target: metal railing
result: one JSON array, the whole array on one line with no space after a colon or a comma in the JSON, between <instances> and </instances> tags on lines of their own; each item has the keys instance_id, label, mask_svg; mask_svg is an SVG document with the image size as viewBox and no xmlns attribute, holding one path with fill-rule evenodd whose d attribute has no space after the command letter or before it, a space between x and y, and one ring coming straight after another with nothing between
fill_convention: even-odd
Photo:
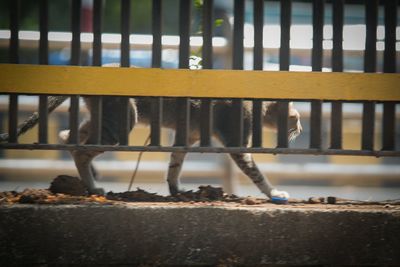
<instances>
[{"instance_id":1,"label":"metal railing","mask_svg":"<svg viewBox=\"0 0 400 267\"><path fill-rule=\"evenodd\" d=\"M290 98L288 94L278 98L268 97L268 90L261 96L253 97L251 90L245 96L230 98L226 93L230 90L222 87L218 96L195 95L188 89L185 94L176 98L176 138L174 146L160 146L160 134L162 115L163 97L177 97L170 94L149 92L148 96L152 96L151 117L151 141L149 146L128 146L129 122L128 95L133 97L142 96L137 94L135 87L129 88L132 94L108 92L101 94L119 97L120 105L119 137L119 146L101 144L102 102L102 95L92 96L91 118L93 135L91 145L78 145L79 111L79 95L87 94L84 90L78 94L71 94L70 121L70 144L47 144L48 94L37 89L36 94L40 94L39 109L39 132L38 143L30 144L18 144L18 127L17 123L18 109L18 94L35 93L13 88L6 92L10 93L9 110L9 138L8 143L1 143L0 148L31 149L57 149L74 150L78 149L132 151L168 151L250 153L348 155L391 156L400 156L400 151L396 149L395 138L395 106L400 101L396 84L388 84L386 93L370 98L345 97L336 99L325 98L314 88L308 96ZM290 148L288 140L288 103L293 100L311 101L311 127L310 146L306 148ZM235 131L231 133L233 142L227 147L212 147L210 142L213 131L213 116L212 103L218 98L228 98L233 102L232 111L235 115ZM364 104L362 124L362 143L359 150L350 150L342 148L342 105L346 101L357 101ZM385 32L384 73L396 73L396 39L397 1L386 0L384 4L385 16ZM364 57L364 72L376 72L376 36L378 4L377 0L364 1L366 14L366 47ZM262 100L271 100L278 101L279 110L277 142L277 147L267 148L262 146ZM181 0L179 4L179 68L185 69L189 68L190 41L191 1ZM333 35L332 68L333 72L343 72L343 57L342 38L345 4L343 0L334 0L333 5ZM313 32L312 71L319 72L322 68L322 53L324 6L325 0L313 0ZM235 0L232 59L232 70L243 70L243 39L245 0ZM281 26L280 71L289 71L290 59L290 33L292 0L280 1ZM202 34L203 38L202 57L204 69L212 69L213 6L213 0L204 0L202 12ZM264 0L254 0L254 70L263 70L263 50ZM152 53L152 68L161 68L162 0L153 0L152 15L153 34ZM121 57L120 66L124 68L129 67L130 36L130 0L121 0ZM102 66L102 0L93 0L93 66ZM188 143L190 112L190 100L201 96L201 128L200 147L190 147ZM71 65L80 65L80 38L81 0L72 0L72 20ZM10 1L10 30L9 63L19 63L18 33L19 27L18 6L21 1ZM40 64L48 64L48 0L40 0L40 39L39 54ZM252 147L243 147L243 103L247 100L253 101L252 116ZM322 105L324 101L332 102L330 147L323 147L321 134L322 120ZM382 148L377 150L374 145L375 107L378 102L384 104L382 128ZM381 76L388 81L398 81L397 76ZM14 82L3 74L2 78ZM272 90L280 90L279 85ZM342 88L337 88L339 95ZM239 77L234 76L234 81Z\"/></svg>"}]
</instances>

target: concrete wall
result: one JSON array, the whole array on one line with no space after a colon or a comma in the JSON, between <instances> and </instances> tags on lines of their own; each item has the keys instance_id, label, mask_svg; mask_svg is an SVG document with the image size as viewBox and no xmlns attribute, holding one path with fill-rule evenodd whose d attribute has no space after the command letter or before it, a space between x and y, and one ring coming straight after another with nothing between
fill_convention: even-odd
<instances>
[{"instance_id":1,"label":"concrete wall","mask_svg":"<svg viewBox=\"0 0 400 267\"><path fill-rule=\"evenodd\" d=\"M400 206L382 207L339 207L332 205L280 206L268 204L257 207L232 204L184 204L138 203L138 204L104 205L0 205L0 266L10 266L22 264L60 264L97 265L101 264L157 265L218 265L224 266L239 265L313 265L318 264L345 265L400 265Z\"/></svg>"}]
</instances>

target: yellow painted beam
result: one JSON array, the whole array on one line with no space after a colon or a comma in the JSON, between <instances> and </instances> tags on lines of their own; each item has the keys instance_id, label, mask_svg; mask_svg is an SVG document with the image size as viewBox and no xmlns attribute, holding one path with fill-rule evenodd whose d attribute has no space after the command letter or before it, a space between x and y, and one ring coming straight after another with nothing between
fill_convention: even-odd
<instances>
[{"instance_id":1,"label":"yellow painted beam","mask_svg":"<svg viewBox=\"0 0 400 267\"><path fill-rule=\"evenodd\" d=\"M216 70L185 70L130 68L81 67L73 66L49 66L0 64L0 93L54 94L107 95L140 96L174 96L226 98L256 98L289 99L356 100L400 101L400 74L350 73L292 72Z\"/></svg>"}]
</instances>

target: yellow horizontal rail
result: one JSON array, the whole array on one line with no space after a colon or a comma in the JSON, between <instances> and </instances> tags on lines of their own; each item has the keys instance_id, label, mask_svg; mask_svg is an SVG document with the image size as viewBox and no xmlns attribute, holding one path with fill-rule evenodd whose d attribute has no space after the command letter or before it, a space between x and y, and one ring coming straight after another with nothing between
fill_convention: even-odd
<instances>
[{"instance_id":1,"label":"yellow horizontal rail","mask_svg":"<svg viewBox=\"0 0 400 267\"><path fill-rule=\"evenodd\" d=\"M351 100L400 101L400 74L352 73L294 72L249 71L221 70L184 70L132 68L119 68L64 66L51 66L0 64L0 92L5 93L38 94L65 94L98 95L147 96L195 97L230 98L255 98L292 99Z\"/></svg>"}]
</instances>

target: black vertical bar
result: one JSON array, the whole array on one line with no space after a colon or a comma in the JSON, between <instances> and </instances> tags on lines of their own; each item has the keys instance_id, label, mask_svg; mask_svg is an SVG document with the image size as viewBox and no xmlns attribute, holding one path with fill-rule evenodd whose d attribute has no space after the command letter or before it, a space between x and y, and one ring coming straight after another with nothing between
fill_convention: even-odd
<instances>
[{"instance_id":1,"label":"black vertical bar","mask_svg":"<svg viewBox=\"0 0 400 267\"><path fill-rule=\"evenodd\" d=\"M151 131L150 135L151 139L151 143L150 141L151 146L160 146L161 136L162 117L163 103L163 99L160 97L154 97L156 98L152 98L151 105Z\"/></svg>"},{"instance_id":2,"label":"black vertical bar","mask_svg":"<svg viewBox=\"0 0 400 267\"><path fill-rule=\"evenodd\" d=\"M243 69L243 56L244 47L243 49L244 29L244 22L245 0L234 0L234 12L233 47L233 69L238 70ZM234 130L231 134L232 134L232 142L230 145L237 147L243 146L243 99L233 99L232 102L233 121L232 122Z\"/></svg>"},{"instance_id":3,"label":"black vertical bar","mask_svg":"<svg viewBox=\"0 0 400 267\"><path fill-rule=\"evenodd\" d=\"M262 127L263 123L262 108L262 100L253 100L253 104L252 115L253 113L252 122L252 146L255 147L262 147Z\"/></svg>"},{"instance_id":4,"label":"black vertical bar","mask_svg":"<svg viewBox=\"0 0 400 267\"><path fill-rule=\"evenodd\" d=\"M130 11L131 1L129 0L121 0L121 60L120 58L121 67L129 67L130 65L130 54L129 56L130 50Z\"/></svg>"},{"instance_id":5,"label":"black vertical bar","mask_svg":"<svg viewBox=\"0 0 400 267\"><path fill-rule=\"evenodd\" d=\"M90 119L91 123L90 130L91 130L89 139L89 143L92 144L100 144L102 139L102 125L103 101L106 101L105 100L99 97L91 97L91 109L90 114L91 118Z\"/></svg>"},{"instance_id":6,"label":"black vertical bar","mask_svg":"<svg viewBox=\"0 0 400 267\"><path fill-rule=\"evenodd\" d=\"M179 53L179 68L187 69L189 66L190 42L190 29L191 7L191 1L184 0L180 0L179 9L179 34L180 38ZM190 102L189 98L186 97L182 98L176 98L176 129L175 146L188 146L188 139L190 116Z\"/></svg>"},{"instance_id":7,"label":"black vertical bar","mask_svg":"<svg viewBox=\"0 0 400 267\"><path fill-rule=\"evenodd\" d=\"M119 97L120 104L119 109L120 109L119 126L119 145L128 145L130 128L130 119L129 102L130 101L129 97Z\"/></svg>"},{"instance_id":8,"label":"black vertical bar","mask_svg":"<svg viewBox=\"0 0 400 267\"><path fill-rule=\"evenodd\" d=\"M344 0L336 0L332 2L333 8L333 38L332 61L332 72L343 72L343 34L344 12Z\"/></svg>"},{"instance_id":9,"label":"black vertical bar","mask_svg":"<svg viewBox=\"0 0 400 267\"><path fill-rule=\"evenodd\" d=\"M366 33L366 38L364 58L364 72L376 72L376 50L377 32L378 12L379 0L369 0L365 2L365 11Z\"/></svg>"},{"instance_id":10,"label":"black vertical bar","mask_svg":"<svg viewBox=\"0 0 400 267\"><path fill-rule=\"evenodd\" d=\"M188 145L190 118L190 102L189 98L184 97L182 98L177 98L176 101L176 119L177 119L175 135L175 146L186 146Z\"/></svg>"},{"instance_id":11,"label":"black vertical bar","mask_svg":"<svg viewBox=\"0 0 400 267\"><path fill-rule=\"evenodd\" d=\"M48 64L48 0L40 0L39 15L39 27L40 31L39 50L39 63L46 65ZM47 95L39 95L39 120L38 135L39 143L46 144L48 141L48 111L47 107L48 103Z\"/></svg>"},{"instance_id":12,"label":"black vertical bar","mask_svg":"<svg viewBox=\"0 0 400 267\"><path fill-rule=\"evenodd\" d=\"M101 39L102 31L102 10L103 0L94 0L93 5L93 58L92 65L95 66L101 66L102 64L102 43Z\"/></svg>"},{"instance_id":13,"label":"black vertical bar","mask_svg":"<svg viewBox=\"0 0 400 267\"><path fill-rule=\"evenodd\" d=\"M310 125L310 148L317 148L317 149L321 148L322 138L322 101L320 100L315 100L311 102L311 106Z\"/></svg>"},{"instance_id":14,"label":"black vertical bar","mask_svg":"<svg viewBox=\"0 0 400 267\"><path fill-rule=\"evenodd\" d=\"M234 21L233 44L233 69L239 70L243 69L243 50L244 28L244 16L245 4L244 0L235 0L234 3Z\"/></svg>"},{"instance_id":15,"label":"black vertical bar","mask_svg":"<svg viewBox=\"0 0 400 267\"><path fill-rule=\"evenodd\" d=\"M40 26L39 24L40 31L39 52L39 63L42 64L47 65L48 63L48 0L40 0L40 9L39 16Z\"/></svg>"},{"instance_id":16,"label":"black vertical bar","mask_svg":"<svg viewBox=\"0 0 400 267\"><path fill-rule=\"evenodd\" d=\"M81 0L72 0L72 19L71 17L72 26L71 24L72 30L72 34L71 53L71 57L70 64L73 65L79 65L80 63L80 50L81 46L80 42L81 42L80 38L81 30Z\"/></svg>"},{"instance_id":17,"label":"black vertical bar","mask_svg":"<svg viewBox=\"0 0 400 267\"><path fill-rule=\"evenodd\" d=\"M94 0L93 5L93 55L92 66L102 66L102 42L101 38L102 34L102 18L103 0ZM92 106L90 113L91 119L91 128L92 130L90 138L90 142L97 144L101 143L102 115L102 96L91 96L90 99ZM79 111L79 106L76 110Z\"/></svg>"},{"instance_id":18,"label":"black vertical bar","mask_svg":"<svg viewBox=\"0 0 400 267\"><path fill-rule=\"evenodd\" d=\"M121 67L130 67L130 18L131 14L130 10L131 6L131 0L122 0L121 3L121 59L120 57ZM120 104L119 109L120 114L119 125L119 145L127 145L128 143L130 128L130 114L128 106L129 104L129 97L119 97Z\"/></svg>"},{"instance_id":19,"label":"black vertical bar","mask_svg":"<svg viewBox=\"0 0 400 267\"><path fill-rule=\"evenodd\" d=\"M160 68L161 66L162 52L162 1L160 0L153 0L152 11L152 33L153 37L152 50L152 67L155 68Z\"/></svg>"},{"instance_id":20,"label":"black vertical bar","mask_svg":"<svg viewBox=\"0 0 400 267\"><path fill-rule=\"evenodd\" d=\"M184 0L180 0L179 13L179 34L180 38L179 51L179 68L186 69L189 67L190 42L190 33L191 5L191 1Z\"/></svg>"},{"instance_id":21,"label":"black vertical bar","mask_svg":"<svg viewBox=\"0 0 400 267\"><path fill-rule=\"evenodd\" d=\"M338 101L334 101L332 102L331 111L331 144L330 148L333 149L341 149L342 147L342 103Z\"/></svg>"},{"instance_id":22,"label":"black vertical bar","mask_svg":"<svg viewBox=\"0 0 400 267\"><path fill-rule=\"evenodd\" d=\"M153 37L152 50L152 68L160 68L162 63L162 0L153 0L152 9L152 33ZM160 146L161 138L161 131L163 111L163 97L157 97L152 99L151 104L151 134L150 132L151 140L150 145L155 146Z\"/></svg>"},{"instance_id":23,"label":"black vertical bar","mask_svg":"<svg viewBox=\"0 0 400 267\"><path fill-rule=\"evenodd\" d=\"M253 62L253 66L254 70L263 70L263 37L264 15L264 0L254 0L254 11L253 9L254 15L254 41Z\"/></svg>"},{"instance_id":24,"label":"black vertical bar","mask_svg":"<svg viewBox=\"0 0 400 267\"><path fill-rule=\"evenodd\" d=\"M333 8L333 38L332 61L332 72L343 72L343 34L344 12L344 0L336 0L332 2ZM330 148L335 149L342 149L342 103L338 101L332 101L331 118L331 144Z\"/></svg>"},{"instance_id":25,"label":"black vertical bar","mask_svg":"<svg viewBox=\"0 0 400 267\"><path fill-rule=\"evenodd\" d=\"M46 144L48 139L48 110L47 108L48 104L48 100L46 95L40 95L39 98L39 126L38 131L39 139L39 143Z\"/></svg>"},{"instance_id":26,"label":"black vertical bar","mask_svg":"<svg viewBox=\"0 0 400 267\"><path fill-rule=\"evenodd\" d=\"M243 114L243 99L236 99L232 100L232 110L233 114L232 118L234 119L233 124L234 125L234 129L231 134L232 134L232 143L231 145L235 147L239 147L243 146L243 129L244 125Z\"/></svg>"},{"instance_id":27,"label":"black vertical bar","mask_svg":"<svg viewBox=\"0 0 400 267\"><path fill-rule=\"evenodd\" d=\"M382 150L394 150L395 146L395 104L391 102L387 103L384 103L383 108L383 120L382 125L383 123L382 136Z\"/></svg>"},{"instance_id":28,"label":"black vertical bar","mask_svg":"<svg viewBox=\"0 0 400 267\"><path fill-rule=\"evenodd\" d=\"M288 147L288 108L289 102L286 100L282 100L278 102L278 138L277 147L280 148L284 148Z\"/></svg>"},{"instance_id":29,"label":"black vertical bar","mask_svg":"<svg viewBox=\"0 0 400 267\"><path fill-rule=\"evenodd\" d=\"M213 67L212 43L213 33L213 0L204 0L202 13L203 11L202 21L203 39L202 56L203 68L206 69L212 69Z\"/></svg>"},{"instance_id":30,"label":"black vertical bar","mask_svg":"<svg viewBox=\"0 0 400 267\"><path fill-rule=\"evenodd\" d=\"M365 2L365 9L366 31L366 40L364 58L364 72L376 72L376 51L377 29L379 0L370 0ZM364 150L374 150L374 139L375 117L375 102L366 102L363 104L362 127L362 133L361 148Z\"/></svg>"},{"instance_id":31,"label":"black vertical bar","mask_svg":"<svg viewBox=\"0 0 400 267\"><path fill-rule=\"evenodd\" d=\"M8 114L9 112L8 130L9 138L8 142L11 143L17 143L18 135L17 136L18 116L18 95L16 94L10 94L9 99L9 109Z\"/></svg>"},{"instance_id":32,"label":"black vertical bar","mask_svg":"<svg viewBox=\"0 0 400 267\"><path fill-rule=\"evenodd\" d=\"M72 0L72 14L71 23L72 35L71 52L71 56L70 65L80 65L80 54L81 46L80 42L81 26L81 0ZM79 131L78 133L79 125L79 96L71 96L71 100L69 113L70 134L69 139L69 143L74 144L79 143ZM91 130L93 126L92 112L91 113Z\"/></svg>"},{"instance_id":33,"label":"black vertical bar","mask_svg":"<svg viewBox=\"0 0 400 267\"><path fill-rule=\"evenodd\" d=\"M367 102L363 104L362 126L362 137L361 146L363 150L373 150L374 144L374 137L375 115L375 103L373 102Z\"/></svg>"},{"instance_id":34,"label":"black vertical bar","mask_svg":"<svg viewBox=\"0 0 400 267\"><path fill-rule=\"evenodd\" d=\"M396 53L395 49L396 27L397 5L398 0L386 0L384 4L385 41L384 62L384 73L396 73ZM382 143L382 150L393 150L395 146L395 103L384 103L383 108Z\"/></svg>"},{"instance_id":35,"label":"black vertical bar","mask_svg":"<svg viewBox=\"0 0 400 267\"><path fill-rule=\"evenodd\" d=\"M285 1L280 1L280 7L281 11L280 15L281 31L281 38L280 40L281 42L279 54L280 64L280 70L283 71L287 71L289 70L290 60L290 35L291 17L292 1L290 0L283 0Z\"/></svg>"},{"instance_id":36,"label":"black vertical bar","mask_svg":"<svg viewBox=\"0 0 400 267\"><path fill-rule=\"evenodd\" d=\"M322 71L323 51L323 37L324 15L324 8L325 0L313 0L313 38L312 61L312 71Z\"/></svg>"},{"instance_id":37,"label":"black vertical bar","mask_svg":"<svg viewBox=\"0 0 400 267\"><path fill-rule=\"evenodd\" d=\"M78 127L79 129L79 96L71 96L70 98L69 119L69 124L70 132L69 136L68 143L73 144L78 144L79 136Z\"/></svg>"},{"instance_id":38,"label":"black vertical bar","mask_svg":"<svg viewBox=\"0 0 400 267\"><path fill-rule=\"evenodd\" d=\"M312 61L312 71L322 71L323 53L323 37L324 15L324 10L325 0L313 0L313 38ZM310 148L321 148L322 138L322 101L318 100L311 101L310 129Z\"/></svg>"},{"instance_id":39,"label":"black vertical bar","mask_svg":"<svg viewBox=\"0 0 400 267\"><path fill-rule=\"evenodd\" d=\"M384 73L396 73L396 52L395 48L396 44L396 36L397 12L398 0L385 0L384 12L385 34L385 39L384 62Z\"/></svg>"},{"instance_id":40,"label":"black vertical bar","mask_svg":"<svg viewBox=\"0 0 400 267\"><path fill-rule=\"evenodd\" d=\"M18 0L9 0L10 12L10 31L11 33L9 47L9 62L14 64L18 64L19 62L19 40L18 36L19 30L19 11L20 1Z\"/></svg>"},{"instance_id":41,"label":"black vertical bar","mask_svg":"<svg viewBox=\"0 0 400 267\"><path fill-rule=\"evenodd\" d=\"M213 67L212 41L213 35L213 0L206 0L203 2L202 19L203 41L202 53L203 65L203 69L212 69ZM211 141L213 121L212 110L213 110L212 103L212 99L201 99L201 106L200 137L200 146L206 147L207 146L211 146Z\"/></svg>"},{"instance_id":42,"label":"black vertical bar","mask_svg":"<svg viewBox=\"0 0 400 267\"><path fill-rule=\"evenodd\" d=\"M202 99L201 104L201 112L200 131L200 146L210 146L211 144L212 128L213 124L212 109L213 109L212 104L212 100L210 99Z\"/></svg>"}]
</instances>

